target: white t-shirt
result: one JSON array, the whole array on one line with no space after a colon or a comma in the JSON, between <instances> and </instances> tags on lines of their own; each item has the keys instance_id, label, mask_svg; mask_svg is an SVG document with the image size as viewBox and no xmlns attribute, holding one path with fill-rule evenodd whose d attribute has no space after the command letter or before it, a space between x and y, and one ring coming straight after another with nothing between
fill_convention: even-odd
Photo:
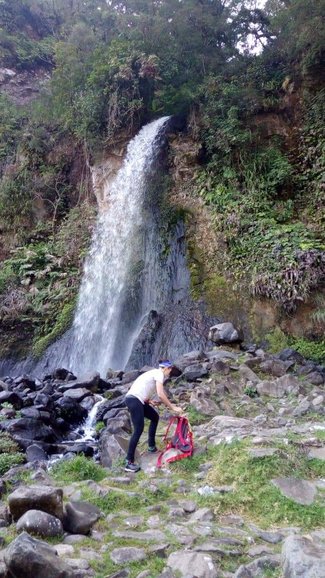
<instances>
[{"instance_id":1,"label":"white t-shirt","mask_svg":"<svg viewBox=\"0 0 325 578\"><path fill-rule=\"evenodd\" d=\"M141 375L134 381L127 394L127 396L131 395L137 398L144 404L146 400L151 399L156 392L156 386L157 382L164 384L165 378L162 368L147 371Z\"/></svg>"}]
</instances>

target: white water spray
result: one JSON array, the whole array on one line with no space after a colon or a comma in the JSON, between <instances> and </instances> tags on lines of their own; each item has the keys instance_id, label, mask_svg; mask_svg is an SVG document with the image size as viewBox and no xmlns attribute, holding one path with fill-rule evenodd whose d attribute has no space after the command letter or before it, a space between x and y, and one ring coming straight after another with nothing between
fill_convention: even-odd
<instances>
[{"instance_id":1,"label":"white water spray","mask_svg":"<svg viewBox=\"0 0 325 578\"><path fill-rule=\"evenodd\" d=\"M129 357L135 337L139 329L139 321L148 311L138 306L138 311L132 310L132 300L128 293L131 269L146 264L144 231L145 221L144 204L148 175L154 163L159 146L159 133L170 117L164 117L145 126L129 144L125 160L114 181L106 192L108 209L99 216L90 251L86 261L73 328L71 350L67 364L72 371L78 374L97 369L104 377L109 368L117 369L124 367ZM150 309L156 304L146 303ZM130 316L126 315L126 309L130 309Z\"/></svg>"}]
</instances>

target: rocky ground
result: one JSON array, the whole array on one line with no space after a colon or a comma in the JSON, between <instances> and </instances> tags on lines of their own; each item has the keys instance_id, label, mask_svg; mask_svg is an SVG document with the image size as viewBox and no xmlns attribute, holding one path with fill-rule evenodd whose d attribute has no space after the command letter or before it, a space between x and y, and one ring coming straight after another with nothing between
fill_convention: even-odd
<instances>
[{"instance_id":1,"label":"rocky ground","mask_svg":"<svg viewBox=\"0 0 325 578\"><path fill-rule=\"evenodd\" d=\"M176 361L180 374L167 385L171 396L184 407L192 425L195 443L195 456L169 465L160 470L156 466L157 455L147 453L144 434L138 458L143 470L137 474L126 474L123 469L125 450L130 431L129 417L123 402L125 392L139 372L111 372L104 381L97 374L78 380L65 370L58 370L41 381L24 376L3 379L0 385L0 427L2 431L0 445L1 494L0 515L0 578L146 578L212 578L217 577L256 578L325 578L325 413L324 368L305 360L293 350L283 350L277 357L257 348L219 345L205 352L193 351ZM95 438L84 441L82 435L83 419L99 400ZM160 446L169 415L162 410L158 440Z\"/></svg>"}]
</instances>

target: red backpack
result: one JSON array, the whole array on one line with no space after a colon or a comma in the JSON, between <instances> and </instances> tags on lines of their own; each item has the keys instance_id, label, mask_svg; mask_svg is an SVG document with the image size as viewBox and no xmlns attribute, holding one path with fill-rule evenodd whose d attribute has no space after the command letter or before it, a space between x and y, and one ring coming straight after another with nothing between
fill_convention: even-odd
<instances>
[{"instance_id":1,"label":"red backpack","mask_svg":"<svg viewBox=\"0 0 325 578\"><path fill-rule=\"evenodd\" d=\"M168 463L180 460L192 456L194 450L193 437L192 431L188 419L183 416L171 416L163 441L165 442L165 448L158 457L157 462L157 466L158 468L162 467L163 463ZM176 452L170 452L168 451L174 449ZM168 455L169 452L174 455ZM174 433L169 433L170 431Z\"/></svg>"}]
</instances>

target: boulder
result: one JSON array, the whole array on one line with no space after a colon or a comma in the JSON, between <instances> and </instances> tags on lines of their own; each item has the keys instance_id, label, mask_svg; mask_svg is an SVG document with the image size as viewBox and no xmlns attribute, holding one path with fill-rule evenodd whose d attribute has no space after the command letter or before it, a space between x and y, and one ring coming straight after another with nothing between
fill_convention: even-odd
<instances>
[{"instance_id":1,"label":"boulder","mask_svg":"<svg viewBox=\"0 0 325 578\"><path fill-rule=\"evenodd\" d=\"M65 391L64 392L64 396L74 400L80 403L83 399L91 395L91 392L85 388L76 388L74 389L69 389Z\"/></svg>"},{"instance_id":2,"label":"boulder","mask_svg":"<svg viewBox=\"0 0 325 578\"><path fill-rule=\"evenodd\" d=\"M41 446L36 444L32 444L26 448L26 458L27 462L47 461L48 457L47 455Z\"/></svg>"},{"instance_id":3,"label":"boulder","mask_svg":"<svg viewBox=\"0 0 325 578\"><path fill-rule=\"evenodd\" d=\"M111 434L105 430L102 434L100 438L99 446L100 454L100 461L102 466L107 467L111 467L114 461L122 457L125 457L127 452L129 440L120 436L121 435ZM136 455L136 459L139 459L139 454L137 450Z\"/></svg>"},{"instance_id":4,"label":"boulder","mask_svg":"<svg viewBox=\"0 0 325 578\"><path fill-rule=\"evenodd\" d=\"M145 549L133 547L129 546L131 547L126 547L116 548L112 550L110 556L112 561L116 564L122 564L132 562L140 561L146 559L146 554L144 550Z\"/></svg>"},{"instance_id":5,"label":"boulder","mask_svg":"<svg viewBox=\"0 0 325 578\"><path fill-rule=\"evenodd\" d=\"M68 453L81 454L85 455L87 457L93 457L93 456L95 452L94 442L77 442L73 444L66 444L64 449L64 453Z\"/></svg>"},{"instance_id":6,"label":"boulder","mask_svg":"<svg viewBox=\"0 0 325 578\"><path fill-rule=\"evenodd\" d=\"M0 393L0 406L4 403L9 403L13 406L15 410L20 410L23 406L23 400L21 396L14 392L8 391L3 391L1 392Z\"/></svg>"},{"instance_id":7,"label":"boulder","mask_svg":"<svg viewBox=\"0 0 325 578\"><path fill-rule=\"evenodd\" d=\"M123 411L119 416L107 421L107 413L102 420L106 423L106 431L111 434L119 434L123 436L126 432L131 433L131 427L130 418L128 412Z\"/></svg>"},{"instance_id":8,"label":"boulder","mask_svg":"<svg viewBox=\"0 0 325 578\"><path fill-rule=\"evenodd\" d=\"M97 421L103 421L103 419L106 413L111 410L116 409L125 409L125 401L124 403L125 396L120 394L119 393L118 397L113 398L104 402L99 406L96 417Z\"/></svg>"},{"instance_id":9,"label":"boulder","mask_svg":"<svg viewBox=\"0 0 325 578\"><path fill-rule=\"evenodd\" d=\"M309 373L307 377L307 380L313 385L322 385L324 382L324 376L320 373L316 371L312 371L314 372Z\"/></svg>"},{"instance_id":10,"label":"boulder","mask_svg":"<svg viewBox=\"0 0 325 578\"><path fill-rule=\"evenodd\" d=\"M283 477L270 480L278 488L283 495L297 503L303 505L311 505L313 502L316 495L316 489L314 484L308 481L292 477L287 478Z\"/></svg>"},{"instance_id":11,"label":"boulder","mask_svg":"<svg viewBox=\"0 0 325 578\"><path fill-rule=\"evenodd\" d=\"M35 534L39 536L44 538L53 537L59 536L63 534L63 527L61 521L57 518L53 516L42 511L36 510L28 510L18 521L16 527L18 531L25 531L30 534Z\"/></svg>"},{"instance_id":12,"label":"boulder","mask_svg":"<svg viewBox=\"0 0 325 578\"><path fill-rule=\"evenodd\" d=\"M234 360L234 361L238 359L238 354L235 353L230 351L224 350L219 348L215 348L206 352L206 356L210 362L215 362L219 360L226 359Z\"/></svg>"},{"instance_id":13,"label":"boulder","mask_svg":"<svg viewBox=\"0 0 325 578\"><path fill-rule=\"evenodd\" d=\"M201 363L203 364L194 364L187 367L183 370L183 376L186 380L190 382L206 376L208 375L209 371L206 363Z\"/></svg>"},{"instance_id":14,"label":"boulder","mask_svg":"<svg viewBox=\"0 0 325 578\"><path fill-rule=\"evenodd\" d=\"M205 389L199 387L191 392L190 403L195 409L203 415L214 416L219 413L219 409L215 402L207 395Z\"/></svg>"},{"instance_id":15,"label":"boulder","mask_svg":"<svg viewBox=\"0 0 325 578\"><path fill-rule=\"evenodd\" d=\"M8 496L8 500L9 508L14 520L18 520L25 512L32 509L35 510L40 510L61 519L63 518L63 493L62 489L49 486L42 486L34 485L30 487L22 486L17 489Z\"/></svg>"},{"instance_id":16,"label":"boulder","mask_svg":"<svg viewBox=\"0 0 325 578\"><path fill-rule=\"evenodd\" d=\"M280 360L285 361L290 360L295 362L296 363L303 363L304 359L302 355L295 350L291 348L286 348L282 350L281 350L279 354L277 356Z\"/></svg>"},{"instance_id":17,"label":"boulder","mask_svg":"<svg viewBox=\"0 0 325 578\"><path fill-rule=\"evenodd\" d=\"M58 557L55 550L47 544L30 536L26 533L21 533L9 546L5 551L4 560L10 575L19 578L47 578L75 578L76 574L74 570Z\"/></svg>"},{"instance_id":18,"label":"boulder","mask_svg":"<svg viewBox=\"0 0 325 578\"><path fill-rule=\"evenodd\" d=\"M173 572L178 572L181 577L189 576L199 578L217 578L218 574L216 568L210 555L203 553L192 552L185 550L181 550L173 553L168 557L167 564Z\"/></svg>"},{"instance_id":19,"label":"boulder","mask_svg":"<svg viewBox=\"0 0 325 578\"><path fill-rule=\"evenodd\" d=\"M85 419L86 419L88 414L87 410L82 407L78 402L68 397L63 396L56 402L55 406L55 410L57 417L61 418L70 424L74 424L81 423Z\"/></svg>"},{"instance_id":20,"label":"boulder","mask_svg":"<svg viewBox=\"0 0 325 578\"><path fill-rule=\"evenodd\" d=\"M255 374L253 370L244 364L241 364L239 368L239 373L241 376L245 381L250 381L254 385L262 380Z\"/></svg>"},{"instance_id":21,"label":"boulder","mask_svg":"<svg viewBox=\"0 0 325 578\"><path fill-rule=\"evenodd\" d=\"M264 570L271 571L279 567L281 563L281 557L278 555L269 555L258 558L250 563L240 566L234 575L234 578L254 578L260 576L265 576L265 574L260 572ZM293 578L293 576L290 577Z\"/></svg>"},{"instance_id":22,"label":"boulder","mask_svg":"<svg viewBox=\"0 0 325 578\"><path fill-rule=\"evenodd\" d=\"M40 420L32 418L21 418L14 420L8 426L7 430L10 434L19 444L25 450L33 441L56 442L57 437L52 427L46 425Z\"/></svg>"},{"instance_id":23,"label":"boulder","mask_svg":"<svg viewBox=\"0 0 325 578\"><path fill-rule=\"evenodd\" d=\"M216 415L207 425L206 423L205 427L208 431L212 428L215 428L219 430L230 428L236 429L237 428L244 428L253 426L253 421L244 418L240 418L224 415Z\"/></svg>"},{"instance_id":24,"label":"boulder","mask_svg":"<svg viewBox=\"0 0 325 578\"><path fill-rule=\"evenodd\" d=\"M191 366L189 365L194 365L201 361L205 359L205 354L200 350L195 350L183 355L175 360L174 365L182 371L187 367Z\"/></svg>"},{"instance_id":25,"label":"boulder","mask_svg":"<svg viewBox=\"0 0 325 578\"><path fill-rule=\"evenodd\" d=\"M76 379L76 378L71 372L64 368L59 368L55 370L52 375L53 379L61 381L71 379Z\"/></svg>"},{"instance_id":26,"label":"boulder","mask_svg":"<svg viewBox=\"0 0 325 578\"><path fill-rule=\"evenodd\" d=\"M308 458L311 459L325 460L325 447L321 447L317 448L316 447L314 448L310 448L310 450L308 454Z\"/></svg>"},{"instance_id":27,"label":"boulder","mask_svg":"<svg viewBox=\"0 0 325 578\"><path fill-rule=\"evenodd\" d=\"M70 533L75 534L88 535L93 525L97 522L101 515L99 508L87 502L77 501L75 502L68 502L65 506L65 510L63 522L64 529Z\"/></svg>"},{"instance_id":28,"label":"boulder","mask_svg":"<svg viewBox=\"0 0 325 578\"><path fill-rule=\"evenodd\" d=\"M238 331L234 328L233 324L229 322L226 322L215 325L210 328L208 338L215 343L219 344L228 343L232 343L240 341L239 335Z\"/></svg>"},{"instance_id":29,"label":"boulder","mask_svg":"<svg viewBox=\"0 0 325 578\"><path fill-rule=\"evenodd\" d=\"M274 397L280 398L284 395L291 393L298 393L299 389L299 382L297 378L291 375L285 375L273 381L261 381L257 383L256 388L259 394Z\"/></svg>"},{"instance_id":30,"label":"boulder","mask_svg":"<svg viewBox=\"0 0 325 578\"><path fill-rule=\"evenodd\" d=\"M310 536L304 536L290 535L285 540L282 548L283 568L283 574L284 578L292 578L296 577L311 578L325 578L325 546L324 542Z\"/></svg>"},{"instance_id":31,"label":"boulder","mask_svg":"<svg viewBox=\"0 0 325 578\"><path fill-rule=\"evenodd\" d=\"M261 371L267 374L270 374L275 377L280 377L286 374L287 370L293 365L293 361L283 361L279 359L272 358L264 361L260 364Z\"/></svg>"}]
</instances>

